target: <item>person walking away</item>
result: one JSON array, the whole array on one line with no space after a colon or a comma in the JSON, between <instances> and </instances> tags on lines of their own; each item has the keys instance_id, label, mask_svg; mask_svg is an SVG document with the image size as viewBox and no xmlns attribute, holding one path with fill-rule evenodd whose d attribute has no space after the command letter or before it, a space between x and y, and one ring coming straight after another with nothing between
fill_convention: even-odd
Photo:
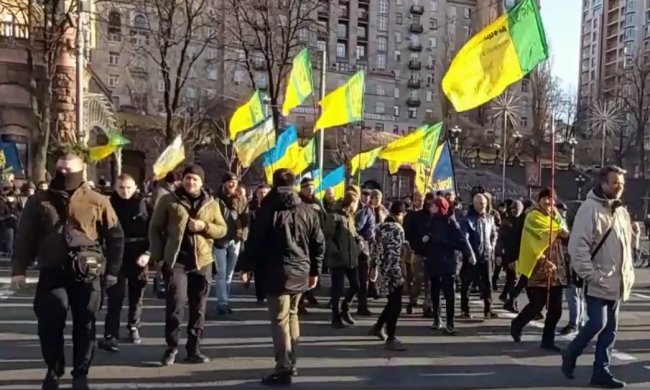
<instances>
[{"instance_id":1,"label":"person walking away","mask_svg":"<svg viewBox=\"0 0 650 390\"><path fill-rule=\"evenodd\" d=\"M553 192L547 188L540 191L537 206L527 214L524 226L520 254L517 264L517 271L528 278L527 290L529 298L528 303L511 323L511 336L515 342L520 342L523 329L546 305L547 311L543 331L541 345L542 349L553 352L561 352L560 348L555 345L555 336L557 324L561 318L563 289L567 284L566 264L563 255L561 237L569 237L565 222L556 209Z\"/></svg>"},{"instance_id":2,"label":"person walking away","mask_svg":"<svg viewBox=\"0 0 650 390\"><path fill-rule=\"evenodd\" d=\"M502 292L498 298L504 303L504 310L514 313L518 312L514 298L513 292L517 279L517 274L515 270L516 262L519 256L521 240L526 216L523 212L524 208L522 202L518 200L514 200L509 207L507 218L504 219L499 231L496 249L496 262L502 266L505 270L505 281Z\"/></svg>"},{"instance_id":3,"label":"person walking away","mask_svg":"<svg viewBox=\"0 0 650 390\"><path fill-rule=\"evenodd\" d=\"M186 361L190 363L206 363L210 359L200 352L200 342L203 334L206 306L211 280L212 264L214 260L212 250L214 240L225 237L227 230L218 202L208 195L203 187L205 175L203 169L197 165L190 165L184 169L181 186L160 199L154 210L149 227L150 261L160 264L167 288L165 315L165 336L167 347L160 363L165 367L175 363L179 342L181 324L186 303L189 309L187 328Z\"/></svg>"},{"instance_id":4,"label":"person walking away","mask_svg":"<svg viewBox=\"0 0 650 390\"><path fill-rule=\"evenodd\" d=\"M11 258L13 253L15 234L19 217L23 208L17 198L14 194L8 194L5 198L2 207L3 229L3 242L5 247L4 250L8 258Z\"/></svg>"},{"instance_id":5,"label":"person walking away","mask_svg":"<svg viewBox=\"0 0 650 390\"><path fill-rule=\"evenodd\" d=\"M569 242L569 250L572 260L571 266L586 283L586 301L588 321L562 354L562 372L568 379L573 379L577 359L593 338L597 337L591 385L612 388L621 388L625 386L625 382L616 379L610 371L611 350L615 341L620 304L629 299L634 280L631 242L632 238L630 216L620 200L625 184L625 171L617 166L608 166L602 168L599 174L599 184L589 193L577 212Z\"/></svg>"},{"instance_id":6,"label":"person walking away","mask_svg":"<svg viewBox=\"0 0 650 390\"><path fill-rule=\"evenodd\" d=\"M344 196L340 209L327 215L323 231L326 239L326 260L331 273L331 280L332 316L331 325L335 328L344 328L344 322L350 325L356 324L350 313L349 305L359 289L358 264L359 255L361 251L359 244L360 239L356 232L354 216L358 206L359 199L354 192L348 191ZM349 282L349 287L344 296L345 278ZM340 301L343 296L343 302Z\"/></svg>"},{"instance_id":7,"label":"person walking away","mask_svg":"<svg viewBox=\"0 0 650 390\"><path fill-rule=\"evenodd\" d=\"M256 189L253 198L249 204L249 220L250 230L256 221L258 211L260 210L263 199L267 196L272 187L267 184L261 184ZM254 277L256 299L258 304L263 304L265 300L265 293L262 284L262 277ZM246 262L245 257L240 260L242 264ZM247 252L245 250L241 255L246 256ZM253 275L262 275L258 272L254 272ZM246 245L248 245L248 238L246 241Z\"/></svg>"},{"instance_id":8,"label":"person walking away","mask_svg":"<svg viewBox=\"0 0 650 390\"><path fill-rule=\"evenodd\" d=\"M246 249L246 262L242 264L242 278L245 283L250 277L250 271L254 269L260 272L259 277L263 277L263 286L265 290L270 318L276 365L273 373L261 380L264 385L290 385L292 375L297 375L297 351L300 334L298 307L301 295L309 289L316 287L325 251L325 241L318 216L314 209L303 202L293 189L295 177L291 170L282 168L275 171L273 175L273 188L262 203L250 232Z\"/></svg>"},{"instance_id":9,"label":"person walking away","mask_svg":"<svg viewBox=\"0 0 650 390\"><path fill-rule=\"evenodd\" d=\"M369 206L370 190L364 189L361 194L359 206L355 216L356 229L360 238L364 240L359 257L359 290L357 298L358 302L356 315L367 317L372 314L368 307L368 297L369 277L370 269L369 265L370 261L370 245L374 239L375 227L375 216L373 211Z\"/></svg>"},{"instance_id":10,"label":"person walking away","mask_svg":"<svg viewBox=\"0 0 650 390\"><path fill-rule=\"evenodd\" d=\"M425 265L428 246L422 239L430 233L430 224L432 216L431 211L431 206L435 196L433 193L427 193L424 198L424 206L422 209L408 213L404 219L404 229L406 239L412 251L411 261L407 265L406 285L409 293L409 302L405 313L411 315L416 306L424 284L424 292L423 317L430 318L436 315L432 309L430 290L430 278L425 276Z\"/></svg>"},{"instance_id":11,"label":"person walking away","mask_svg":"<svg viewBox=\"0 0 650 390\"><path fill-rule=\"evenodd\" d=\"M494 253L497 237L496 225L490 211L488 198L483 194L479 193L474 196L473 201L461 226L472 249L476 262L476 266L465 260L461 270L461 318L471 318L469 307L469 290L476 273L479 282L481 298L484 302L484 317L487 319L499 317L491 309L491 270L494 260Z\"/></svg>"},{"instance_id":12,"label":"person walking away","mask_svg":"<svg viewBox=\"0 0 650 390\"><path fill-rule=\"evenodd\" d=\"M386 296L388 300L377 321L371 329L369 334L385 340L385 349L392 351L406 351L405 347L396 337L396 327L402 307L402 294L405 281L405 267L402 260L403 250L409 250L402 225L406 210L404 202L396 201L391 206L390 214L382 223L377 226L375 233L379 256L373 267L375 269L373 279L377 280L378 293L382 296Z\"/></svg>"},{"instance_id":13,"label":"person walking away","mask_svg":"<svg viewBox=\"0 0 650 390\"><path fill-rule=\"evenodd\" d=\"M104 285L109 289L116 283L121 265L124 240L122 228L108 199L86 187L83 180L85 166L83 158L73 152L63 151L56 161L56 174L48 190L43 190L29 199L18 223L15 250L12 259L12 285L24 287L26 268L37 258L40 274L34 300L34 309L38 324L38 333L44 360L47 366L47 372L42 384L43 390L54 390L59 388L59 380L65 370L64 345L64 332L68 308L72 314L73 329L72 334L73 352L72 389L77 390L89 389L87 376L92 362L95 344L95 319L100 306L101 294L100 279L104 278Z\"/></svg>"},{"instance_id":14,"label":"person walking away","mask_svg":"<svg viewBox=\"0 0 650 390\"><path fill-rule=\"evenodd\" d=\"M143 295L147 282L147 268L149 257L146 253L149 247L148 238L148 225L149 219L143 197L137 190L135 180L129 174L122 174L117 179L115 191L110 198L110 202L124 231L125 242L122 265L115 285L107 289L108 302L104 328L104 339L99 341L98 348L112 352L117 352L118 348L120 320L123 303L125 296L125 289L128 283L128 307L126 328L129 334L128 341L134 344L141 344L141 339L139 331L143 305Z\"/></svg>"},{"instance_id":15,"label":"person walking away","mask_svg":"<svg viewBox=\"0 0 650 390\"><path fill-rule=\"evenodd\" d=\"M246 198L241 196L238 191L238 181L236 175L231 172L226 172L222 178L222 184L218 196L218 202L227 226L227 232L225 236L216 240L214 244L214 256L216 260L217 276L216 282L217 304L217 311L218 315L232 314L229 298L232 278L239 255L241 243L247 236L249 225L248 205Z\"/></svg>"},{"instance_id":16,"label":"person walking away","mask_svg":"<svg viewBox=\"0 0 650 390\"><path fill-rule=\"evenodd\" d=\"M456 333L454 324L455 306L455 285L454 280L457 268L457 264L455 252L459 251L467 258L470 264L476 263L473 253L458 223L449 211L450 206L446 198L442 197L431 200L428 205L431 218L429 225L429 231L420 239L426 251L425 263L427 275L430 279L431 289L432 307L434 318L432 329L437 330L441 329L440 314L440 296L441 290L445 298L446 310L446 322L445 333L452 335Z\"/></svg>"}]
</instances>

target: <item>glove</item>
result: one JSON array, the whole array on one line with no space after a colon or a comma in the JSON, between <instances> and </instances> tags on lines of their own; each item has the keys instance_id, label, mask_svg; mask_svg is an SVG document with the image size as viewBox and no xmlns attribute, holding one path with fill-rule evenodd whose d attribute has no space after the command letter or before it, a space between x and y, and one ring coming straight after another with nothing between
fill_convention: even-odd
<instances>
[{"instance_id":1,"label":"glove","mask_svg":"<svg viewBox=\"0 0 650 390\"><path fill-rule=\"evenodd\" d=\"M112 275L106 275L105 277L104 284L106 289L109 289L117 284L117 277Z\"/></svg>"},{"instance_id":2,"label":"glove","mask_svg":"<svg viewBox=\"0 0 650 390\"><path fill-rule=\"evenodd\" d=\"M423 243L427 243L428 242L430 238L429 235L425 235L424 237L423 235L422 241Z\"/></svg>"}]
</instances>

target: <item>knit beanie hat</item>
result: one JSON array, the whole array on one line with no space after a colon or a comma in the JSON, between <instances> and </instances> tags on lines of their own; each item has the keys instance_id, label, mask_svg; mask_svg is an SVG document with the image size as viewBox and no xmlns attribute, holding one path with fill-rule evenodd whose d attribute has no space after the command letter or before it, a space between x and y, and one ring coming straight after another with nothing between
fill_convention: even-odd
<instances>
[{"instance_id":1,"label":"knit beanie hat","mask_svg":"<svg viewBox=\"0 0 650 390\"><path fill-rule=\"evenodd\" d=\"M184 170L182 175L184 179L184 177L189 174L193 174L198 176L200 177L202 182L205 182L205 174L203 168L198 165L188 165Z\"/></svg>"}]
</instances>

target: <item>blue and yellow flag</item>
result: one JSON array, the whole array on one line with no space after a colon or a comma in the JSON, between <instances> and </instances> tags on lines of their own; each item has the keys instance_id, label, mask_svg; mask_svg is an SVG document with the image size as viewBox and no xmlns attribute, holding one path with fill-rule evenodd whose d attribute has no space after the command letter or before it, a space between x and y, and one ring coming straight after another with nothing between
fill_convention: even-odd
<instances>
[{"instance_id":1,"label":"blue and yellow flag","mask_svg":"<svg viewBox=\"0 0 650 390\"><path fill-rule=\"evenodd\" d=\"M364 71L362 70L354 75L343 85L326 95L320 102L321 110L321 114L315 125L315 130L328 128L363 120L365 77Z\"/></svg>"},{"instance_id":2,"label":"blue and yellow flag","mask_svg":"<svg viewBox=\"0 0 650 390\"><path fill-rule=\"evenodd\" d=\"M434 125L424 125L409 134L403 136L394 140L384 147L379 153L379 157L388 161L390 174L394 174L402 164L411 164L422 163L426 165L431 165L432 154L437 144L442 126L442 122Z\"/></svg>"},{"instance_id":3,"label":"blue and yellow flag","mask_svg":"<svg viewBox=\"0 0 650 390\"><path fill-rule=\"evenodd\" d=\"M563 219L558 213L553 220L538 209L534 209L526 215L522 234L520 250L518 259L516 263L516 272L529 278L531 275L538 261L548 248L550 242L554 242L561 227L564 223Z\"/></svg>"},{"instance_id":4,"label":"blue and yellow flag","mask_svg":"<svg viewBox=\"0 0 650 390\"><path fill-rule=\"evenodd\" d=\"M293 65L287 84L287 88L282 109L282 113L285 117L289 114L290 110L300 105L313 91L312 70L309 55L309 51L305 48L299 52L293 60Z\"/></svg>"},{"instance_id":5,"label":"blue and yellow flag","mask_svg":"<svg viewBox=\"0 0 650 390\"><path fill-rule=\"evenodd\" d=\"M293 170L300 156L300 147L298 143L297 130L295 125L290 125L278 136L275 147L264 153L263 157L264 161L263 163L268 183L272 182L273 171L282 168L287 168Z\"/></svg>"},{"instance_id":6,"label":"blue and yellow flag","mask_svg":"<svg viewBox=\"0 0 650 390\"><path fill-rule=\"evenodd\" d=\"M456 193L455 175L451 150L449 143L448 141L438 146L434 159L434 168L430 183L431 191L453 192Z\"/></svg>"},{"instance_id":7,"label":"blue and yellow flag","mask_svg":"<svg viewBox=\"0 0 650 390\"><path fill-rule=\"evenodd\" d=\"M312 138L305 146L301 148L298 154L298 158L296 161L294 166L290 168L295 174L299 175L315 162L315 138Z\"/></svg>"},{"instance_id":8,"label":"blue and yellow flag","mask_svg":"<svg viewBox=\"0 0 650 390\"><path fill-rule=\"evenodd\" d=\"M334 192L334 196L335 200L341 199L344 195L345 191L345 167L346 166L342 165L330 172L323 178L320 184L320 190L317 194L318 199L322 199L323 198L325 190L331 187Z\"/></svg>"},{"instance_id":9,"label":"blue and yellow flag","mask_svg":"<svg viewBox=\"0 0 650 390\"><path fill-rule=\"evenodd\" d=\"M263 122L266 118L259 91L255 91L254 93L247 103L237 108L230 120L229 127L230 139L234 140L238 133L251 129Z\"/></svg>"},{"instance_id":10,"label":"blue and yellow flag","mask_svg":"<svg viewBox=\"0 0 650 390\"><path fill-rule=\"evenodd\" d=\"M258 157L275 146L276 139L275 134L275 129L272 116L270 117L260 125L239 135L234 142L233 145L236 151L242 167L246 168L250 166L257 157Z\"/></svg>"}]
</instances>

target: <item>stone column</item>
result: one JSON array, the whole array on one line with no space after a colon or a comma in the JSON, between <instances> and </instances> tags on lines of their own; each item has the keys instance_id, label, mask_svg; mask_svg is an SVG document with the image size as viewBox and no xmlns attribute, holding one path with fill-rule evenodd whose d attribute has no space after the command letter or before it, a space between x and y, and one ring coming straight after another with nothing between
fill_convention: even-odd
<instances>
[{"instance_id":1,"label":"stone column","mask_svg":"<svg viewBox=\"0 0 650 390\"><path fill-rule=\"evenodd\" d=\"M76 100L75 95L76 91L75 70L76 72L75 49L75 40L76 28L69 27L62 37L65 42L60 51L56 60L56 68L54 76L53 89L53 115L52 117L55 122L55 130L62 144L63 143L76 143L76 118L75 114L76 104Z\"/></svg>"}]
</instances>

